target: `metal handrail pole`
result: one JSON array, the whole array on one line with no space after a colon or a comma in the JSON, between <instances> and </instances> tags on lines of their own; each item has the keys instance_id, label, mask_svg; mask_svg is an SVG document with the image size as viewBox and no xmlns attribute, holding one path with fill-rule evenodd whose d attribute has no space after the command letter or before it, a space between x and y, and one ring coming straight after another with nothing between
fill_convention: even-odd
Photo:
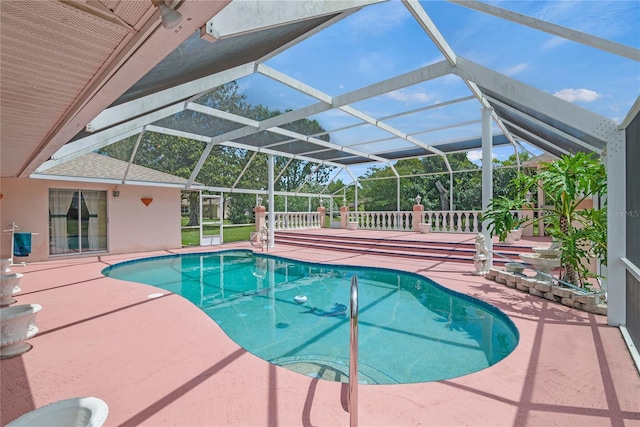
<instances>
[{"instance_id":1,"label":"metal handrail pole","mask_svg":"<svg viewBox=\"0 0 640 427\"><path fill-rule=\"evenodd\" d=\"M357 389L358 385L358 286L357 275L351 277L350 300L350 360L349 381L348 404L348 409L350 413L350 427L357 427L358 409L358 393Z\"/></svg>"}]
</instances>

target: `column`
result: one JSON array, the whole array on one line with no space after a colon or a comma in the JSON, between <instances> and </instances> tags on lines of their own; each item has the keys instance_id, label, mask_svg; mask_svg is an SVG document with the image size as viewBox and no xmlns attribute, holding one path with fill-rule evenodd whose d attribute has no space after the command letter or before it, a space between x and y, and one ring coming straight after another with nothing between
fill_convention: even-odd
<instances>
[{"instance_id":1,"label":"column","mask_svg":"<svg viewBox=\"0 0 640 427\"><path fill-rule=\"evenodd\" d=\"M424 206L420 204L415 204L413 207L412 226L412 230L414 231L421 232L420 225L422 221Z\"/></svg>"},{"instance_id":2,"label":"column","mask_svg":"<svg viewBox=\"0 0 640 427\"><path fill-rule=\"evenodd\" d=\"M347 228L348 220L348 214L349 210L348 206L341 206L340 209L340 214L341 226L342 230Z\"/></svg>"},{"instance_id":3,"label":"column","mask_svg":"<svg viewBox=\"0 0 640 427\"><path fill-rule=\"evenodd\" d=\"M606 269L606 278L603 282L603 286L607 291L607 321L609 325L618 326L626 324L626 268L621 259L626 256L626 190L627 186L626 179L626 154L625 137L623 131L619 131L608 143L605 160L607 171L607 209L609 216L608 220L607 249L608 261Z\"/></svg>"},{"instance_id":4,"label":"column","mask_svg":"<svg viewBox=\"0 0 640 427\"><path fill-rule=\"evenodd\" d=\"M265 206L257 206L254 208L255 218L255 231L259 231L265 226L266 222L266 210Z\"/></svg>"},{"instance_id":5,"label":"column","mask_svg":"<svg viewBox=\"0 0 640 427\"><path fill-rule=\"evenodd\" d=\"M493 111L492 107L482 108L482 198L482 210L486 211L493 196L492 150L492 115ZM492 267L492 250L493 248L492 239L488 230L488 220L483 220L482 228L486 243L487 248L489 251L489 256L487 260L487 269Z\"/></svg>"},{"instance_id":6,"label":"column","mask_svg":"<svg viewBox=\"0 0 640 427\"><path fill-rule=\"evenodd\" d=\"M321 228L325 227L326 208L323 206L321 206L317 208L317 212L319 213L319 223Z\"/></svg>"}]
</instances>

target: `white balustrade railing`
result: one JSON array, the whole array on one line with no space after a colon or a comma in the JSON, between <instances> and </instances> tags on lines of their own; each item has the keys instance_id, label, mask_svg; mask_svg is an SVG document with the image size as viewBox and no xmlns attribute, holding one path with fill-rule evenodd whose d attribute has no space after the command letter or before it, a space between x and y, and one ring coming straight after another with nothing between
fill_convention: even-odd
<instances>
[{"instance_id":1,"label":"white balustrade railing","mask_svg":"<svg viewBox=\"0 0 640 427\"><path fill-rule=\"evenodd\" d=\"M413 212L407 211L363 211L361 212L349 212L348 217L348 222L357 222L360 229L381 230L412 231L412 222Z\"/></svg>"},{"instance_id":2,"label":"white balustrade railing","mask_svg":"<svg viewBox=\"0 0 640 427\"><path fill-rule=\"evenodd\" d=\"M479 233L481 230L480 210L471 210L467 211L423 211L419 222L430 224L432 232ZM418 231L412 229L414 211L366 211L362 212L349 212L348 217L348 222L357 223L359 229L381 230Z\"/></svg>"},{"instance_id":3,"label":"white balustrade railing","mask_svg":"<svg viewBox=\"0 0 640 427\"><path fill-rule=\"evenodd\" d=\"M320 213L316 212L274 212L274 230L287 230L302 229L319 228L321 227L320 220ZM269 219L269 215L267 215L267 222Z\"/></svg>"},{"instance_id":4,"label":"white balustrade railing","mask_svg":"<svg viewBox=\"0 0 640 427\"><path fill-rule=\"evenodd\" d=\"M473 210L471 211L427 211L423 212L423 223L427 223L431 224L431 231L440 232L471 233L477 233L481 231L481 210Z\"/></svg>"}]
</instances>

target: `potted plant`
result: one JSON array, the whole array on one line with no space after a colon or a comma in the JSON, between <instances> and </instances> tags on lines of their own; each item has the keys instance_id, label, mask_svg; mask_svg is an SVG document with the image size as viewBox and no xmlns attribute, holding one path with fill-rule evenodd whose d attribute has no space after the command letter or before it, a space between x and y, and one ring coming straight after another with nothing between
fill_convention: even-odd
<instances>
[{"instance_id":1,"label":"potted plant","mask_svg":"<svg viewBox=\"0 0 640 427\"><path fill-rule=\"evenodd\" d=\"M482 215L483 220L488 220L488 229L491 236L497 236L501 242L510 243L514 243L516 234L516 230L525 220L518 219L516 211L522 208L523 202L521 199L512 198L504 196L500 196L491 200L487 210Z\"/></svg>"}]
</instances>

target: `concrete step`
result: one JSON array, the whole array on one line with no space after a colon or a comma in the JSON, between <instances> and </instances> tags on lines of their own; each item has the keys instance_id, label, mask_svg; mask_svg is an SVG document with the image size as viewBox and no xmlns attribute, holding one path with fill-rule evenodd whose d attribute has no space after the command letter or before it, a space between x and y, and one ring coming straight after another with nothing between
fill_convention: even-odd
<instances>
[{"instance_id":1,"label":"concrete step","mask_svg":"<svg viewBox=\"0 0 640 427\"><path fill-rule=\"evenodd\" d=\"M393 256L466 262L472 263L476 250L473 242L455 242L433 241L403 239L399 240L390 239L324 235L312 235L290 231L278 231L275 235L275 243L304 247L314 247L327 250L381 254ZM529 246L496 244L493 249L514 260L518 260L518 254L524 252L533 252ZM494 263L503 264L508 261L503 258L495 257Z\"/></svg>"}]
</instances>

